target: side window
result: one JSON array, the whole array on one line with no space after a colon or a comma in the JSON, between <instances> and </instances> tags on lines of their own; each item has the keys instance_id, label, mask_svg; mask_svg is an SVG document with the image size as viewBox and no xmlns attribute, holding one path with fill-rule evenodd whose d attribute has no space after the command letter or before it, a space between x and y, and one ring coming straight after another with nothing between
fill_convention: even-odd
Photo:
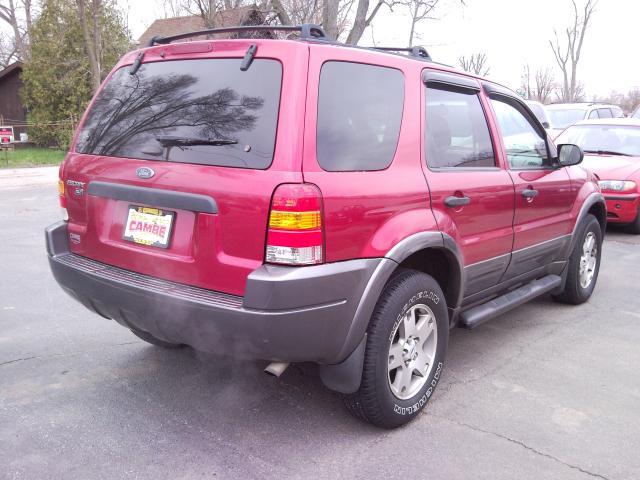
<instances>
[{"instance_id":1,"label":"side window","mask_svg":"<svg viewBox=\"0 0 640 480\"><path fill-rule=\"evenodd\" d=\"M612 110L613 116L615 118L622 118L624 117L624 113L622 109L618 107L614 107L610 110Z\"/></svg>"},{"instance_id":2,"label":"side window","mask_svg":"<svg viewBox=\"0 0 640 480\"><path fill-rule=\"evenodd\" d=\"M318 162L323 169L329 171L362 171L383 170L391 164L397 147L402 117L404 96L404 77L401 71L391 68L345 62L331 61L325 63L322 67L320 76L316 144Z\"/></svg>"},{"instance_id":3,"label":"side window","mask_svg":"<svg viewBox=\"0 0 640 480\"><path fill-rule=\"evenodd\" d=\"M496 167L495 156L487 122L478 95L472 93L468 94L428 87L426 95L426 119L425 134L427 163L430 168L444 168L459 167L463 168Z\"/></svg>"},{"instance_id":4,"label":"side window","mask_svg":"<svg viewBox=\"0 0 640 480\"><path fill-rule=\"evenodd\" d=\"M492 99L492 103L502 135L510 167L515 169L538 168L550 165L546 141L543 135L537 131L524 113L510 104L500 100Z\"/></svg>"},{"instance_id":5,"label":"side window","mask_svg":"<svg viewBox=\"0 0 640 480\"><path fill-rule=\"evenodd\" d=\"M611 110L608 108L599 108L598 111L599 117L602 118L612 118L613 116Z\"/></svg>"},{"instance_id":6,"label":"side window","mask_svg":"<svg viewBox=\"0 0 640 480\"><path fill-rule=\"evenodd\" d=\"M598 111L594 109L594 110L591 111L588 118L591 119L597 119L599 118Z\"/></svg>"}]
</instances>

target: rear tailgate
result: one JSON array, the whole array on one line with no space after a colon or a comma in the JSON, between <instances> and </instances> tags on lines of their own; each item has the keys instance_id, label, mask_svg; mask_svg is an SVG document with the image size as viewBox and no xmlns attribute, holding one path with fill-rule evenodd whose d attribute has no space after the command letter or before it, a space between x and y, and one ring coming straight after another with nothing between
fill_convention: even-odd
<instances>
[{"instance_id":1,"label":"rear tailgate","mask_svg":"<svg viewBox=\"0 0 640 480\"><path fill-rule=\"evenodd\" d=\"M162 46L147 50L141 69L133 76L127 71L136 54L126 57L108 80L85 116L75 146L62 167L69 222L71 252L132 271L222 292L243 295L248 274L263 263L269 207L274 188L281 183L301 181L302 130L290 127L300 125L304 116L308 47L301 43L263 40L228 40ZM259 46L255 60L247 71L240 71L241 60L251 43Z\"/></svg>"}]
</instances>

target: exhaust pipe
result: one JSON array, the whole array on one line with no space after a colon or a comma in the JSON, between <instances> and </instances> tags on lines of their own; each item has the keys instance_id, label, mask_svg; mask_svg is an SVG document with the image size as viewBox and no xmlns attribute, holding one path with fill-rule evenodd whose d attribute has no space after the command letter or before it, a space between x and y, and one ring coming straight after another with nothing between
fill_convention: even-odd
<instances>
[{"instance_id":1,"label":"exhaust pipe","mask_svg":"<svg viewBox=\"0 0 640 480\"><path fill-rule=\"evenodd\" d=\"M290 363L280 362L271 362L264 370L264 372L271 375L276 377L280 377L285 370L286 370Z\"/></svg>"}]
</instances>

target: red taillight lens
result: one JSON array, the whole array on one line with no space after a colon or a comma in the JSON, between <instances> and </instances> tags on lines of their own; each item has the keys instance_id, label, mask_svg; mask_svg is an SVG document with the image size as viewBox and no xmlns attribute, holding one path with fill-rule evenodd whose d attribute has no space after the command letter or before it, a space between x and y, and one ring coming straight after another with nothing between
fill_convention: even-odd
<instances>
[{"instance_id":1,"label":"red taillight lens","mask_svg":"<svg viewBox=\"0 0 640 480\"><path fill-rule=\"evenodd\" d=\"M266 262L271 263L293 265L307 265L323 263L322 199L321 193L317 186L310 184L283 184L278 187L274 193L270 210L266 252Z\"/></svg>"}]
</instances>

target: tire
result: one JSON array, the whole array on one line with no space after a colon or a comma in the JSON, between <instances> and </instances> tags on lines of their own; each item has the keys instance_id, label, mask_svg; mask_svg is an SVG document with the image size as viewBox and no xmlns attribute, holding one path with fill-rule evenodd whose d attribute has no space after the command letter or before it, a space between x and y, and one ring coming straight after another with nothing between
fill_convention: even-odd
<instances>
[{"instance_id":1,"label":"tire","mask_svg":"<svg viewBox=\"0 0 640 480\"><path fill-rule=\"evenodd\" d=\"M150 344L164 348L171 349L175 349L184 347L184 344L178 344L164 341L155 337L147 332L130 327L131 332L139 338Z\"/></svg>"},{"instance_id":2,"label":"tire","mask_svg":"<svg viewBox=\"0 0 640 480\"><path fill-rule=\"evenodd\" d=\"M369 324L361 384L357 393L345 397L346 408L355 416L382 428L395 428L407 423L417 416L431 397L441 376L445 358L449 332L449 323L446 301L439 285L431 276L412 270L401 270L386 286L379 299ZM417 375L421 368L424 375ZM394 356L393 351L402 355ZM409 321L408 315L414 315ZM400 364L394 368L389 367Z\"/></svg>"},{"instance_id":3,"label":"tire","mask_svg":"<svg viewBox=\"0 0 640 480\"><path fill-rule=\"evenodd\" d=\"M578 232L575 244L572 251L567 265L568 271L564 290L560 293L553 296L559 302L577 305L586 302L591 296L596 284L600 266L602 247L602 233L600 225L596 218L592 215L588 214ZM596 251L590 250L590 255L586 255L587 243L588 238L593 239L593 246ZM582 264L586 262L585 269L583 277L581 273ZM596 263L590 263L593 258ZM586 280L590 274L590 280Z\"/></svg>"}]
</instances>

